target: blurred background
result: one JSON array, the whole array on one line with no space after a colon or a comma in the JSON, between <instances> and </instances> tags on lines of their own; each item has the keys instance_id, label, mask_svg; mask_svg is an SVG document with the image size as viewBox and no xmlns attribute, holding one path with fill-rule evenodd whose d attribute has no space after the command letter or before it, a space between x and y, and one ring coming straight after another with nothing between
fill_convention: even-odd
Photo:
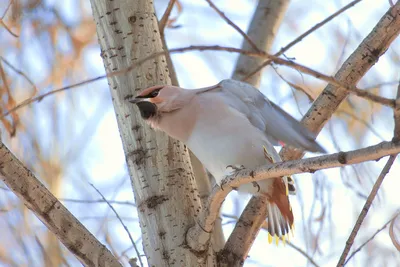
<instances>
[{"instance_id":1,"label":"blurred background","mask_svg":"<svg viewBox=\"0 0 400 267\"><path fill-rule=\"evenodd\" d=\"M115 116L106 79L50 96L21 109L1 119L2 140L101 242L106 245L127 267L129 258L137 257L128 236L114 214L89 183L94 184L112 204L128 227L142 253L140 228ZM1 101L0 110L2 114L24 100L58 88L104 74L104 70L89 0L13 0L1 0L0 5L0 87ZM246 266L335 266L368 195L386 160L296 176L298 195L291 198L295 218L296 231L292 243L297 247L268 245L266 232L261 231L249 254ZM80 264L4 184L0 182L0 266L80 266ZM333 75L341 65L373 28L390 6L390 0L364 0L312 34L286 52L285 56L328 75ZM331 153L364 147L385 140L391 140L393 133L393 115L391 109L351 95L341 106L319 136L318 141ZM400 254L393 245L388 232L389 226L382 228L399 209L400 165L397 159L377 196L355 241L351 253L381 229L379 234L348 262L347 266L400 266ZM194 45L216 45L240 47L243 38L214 12L205 1L178 0L165 34L169 49ZM326 83L281 66L270 66L264 69L260 88L263 93L299 120L311 105L310 98L289 83L302 88L316 98ZM189 52L172 55L180 85L186 89L211 85L231 76L238 55L224 52ZM315 0L292 0L271 52L276 52L305 31L350 2L346 0L319 1ZM398 38L357 86L386 97L394 98L400 76L400 41ZM254 0L214 0L215 4L245 32L258 2ZM222 210L224 233L228 236L246 203L245 197L232 193L225 202ZM158 18L162 16L168 1L156 0L155 5ZM394 225L394 233L400 233L400 219Z\"/></svg>"}]
</instances>

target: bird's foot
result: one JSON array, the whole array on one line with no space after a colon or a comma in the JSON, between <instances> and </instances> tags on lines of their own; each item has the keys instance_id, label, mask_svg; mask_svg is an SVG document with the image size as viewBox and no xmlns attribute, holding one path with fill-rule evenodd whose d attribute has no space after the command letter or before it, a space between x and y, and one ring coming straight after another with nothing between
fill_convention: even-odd
<instances>
[{"instance_id":1,"label":"bird's foot","mask_svg":"<svg viewBox=\"0 0 400 267\"><path fill-rule=\"evenodd\" d=\"M228 176L238 172L246 168L242 165L228 165L226 168L226 176Z\"/></svg>"},{"instance_id":2,"label":"bird's foot","mask_svg":"<svg viewBox=\"0 0 400 267\"><path fill-rule=\"evenodd\" d=\"M228 165L224 174L225 174L225 178L235 174L240 171L246 168L242 165ZM226 179L222 179L221 183L219 185L221 189L222 191L224 186L227 182ZM233 188L231 189L235 190L238 188Z\"/></svg>"}]
</instances>

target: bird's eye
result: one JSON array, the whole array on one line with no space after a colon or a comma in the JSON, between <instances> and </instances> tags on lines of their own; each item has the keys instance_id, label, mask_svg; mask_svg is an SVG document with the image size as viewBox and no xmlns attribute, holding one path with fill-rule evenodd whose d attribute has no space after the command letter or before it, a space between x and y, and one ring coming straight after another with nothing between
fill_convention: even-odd
<instances>
[{"instance_id":1,"label":"bird's eye","mask_svg":"<svg viewBox=\"0 0 400 267\"><path fill-rule=\"evenodd\" d=\"M158 89L153 91L149 94L151 95L149 96L154 97L158 96L160 89Z\"/></svg>"}]
</instances>

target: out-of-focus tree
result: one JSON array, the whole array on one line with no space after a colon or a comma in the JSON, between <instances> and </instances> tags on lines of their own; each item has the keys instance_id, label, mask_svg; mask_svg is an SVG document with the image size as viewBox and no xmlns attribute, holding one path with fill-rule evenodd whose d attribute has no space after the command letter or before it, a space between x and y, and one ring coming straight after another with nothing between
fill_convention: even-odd
<instances>
[{"instance_id":1,"label":"out-of-focus tree","mask_svg":"<svg viewBox=\"0 0 400 267\"><path fill-rule=\"evenodd\" d=\"M182 260L197 266L196 259L207 257L191 250L185 244L185 230L202 219L197 217L199 209L205 209L208 186L194 182L186 147L130 119L139 115L123 98L130 91L132 95L149 85L170 83L168 72L173 72L182 87L202 87L231 76L241 80L265 60L214 51L198 53L194 51L152 58L129 72L123 70L153 53L162 51L161 33L165 39L164 49L196 45L207 46L214 45L227 46L255 52L265 51L275 53L307 30L350 3L350 1L249 1L154 1L120 1L63 1L11 0L0 3L0 90L2 115L11 110L10 114L2 117L2 141L90 231L126 266L130 259L140 257L144 264L173 265ZM252 247L245 265L252 266L278 265L295 266L336 264L382 165L374 162L355 165L315 173L312 179L303 174L296 179L298 195L292 199L296 222L296 238L286 247L267 246L266 234L261 231ZM300 63L329 76L337 71L390 8L398 10L391 15L394 23L399 20L399 2L364 0L355 2L344 12L333 16L332 20L313 31L280 56L284 59ZM0 206L0 263L7 266L77 266L78 261L5 185L1 185ZM395 248L398 243L398 220L391 220L399 207L394 174L400 171L398 162L394 161L391 173L386 178L379 193L354 242L348 266L396 266L400 260ZM392 109L369 100L351 95L342 102L318 138L330 153L364 147L392 138ZM258 87L272 100L300 119L328 83L273 62L247 80ZM399 42L387 40L389 47L376 65L355 85L375 95L395 99L398 85ZM225 236L229 236L247 202L240 196L230 194L221 214ZM123 71L121 75L108 78L110 91L104 79L84 84L81 88L64 90L14 110L24 100L104 74L102 60L107 72ZM129 230L135 246L131 242L122 225L90 183L94 184L115 209ZM173 221L164 220L170 215L181 223L175 232ZM215 261L217 255L210 245L208 260ZM135 193L135 202L129 182L130 175ZM168 7L172 7L170 16L163 16ZM124 123L132 124L127 133ZM118 124L124 144L119 139ZM390 234L379 232L391 228ZM128 172L125 167L125 158L128 163ZM162 179L153 178L159 174Z\"/></svg>"}]
</instances>

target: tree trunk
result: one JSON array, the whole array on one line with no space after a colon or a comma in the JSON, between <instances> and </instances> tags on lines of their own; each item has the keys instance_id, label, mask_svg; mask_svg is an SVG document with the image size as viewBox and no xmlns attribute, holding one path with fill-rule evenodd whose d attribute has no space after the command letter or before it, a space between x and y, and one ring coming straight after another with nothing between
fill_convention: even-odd
<instances>
[{"instance_id":1,"label":"tree trunk","mask_svg":"<svg viewBox=\"0 0 400 267\"><path fill-rule=\"evenodd\" d=\"M143 239L143 245L149 266L201 266L206 264L208 258L212 263L214 257L214 253L192 253L185 245L185 234L189 227L194 225L197 214L201 208L201 203L191 167L189 155L187 148L179 142L168 137L162 133L153 131L150 127L144 124L136 107L126 100L138 94L142 89L158 84L171 84L168 67L164 55L148 61L129 72L108 79L113 102L137 206ZM117 1L91 0L104 65L107 73L124 70L142 58L162 50L162 43L152 1L142 0L135 1L123 0Z\"/></svg>"}]
</instances>

